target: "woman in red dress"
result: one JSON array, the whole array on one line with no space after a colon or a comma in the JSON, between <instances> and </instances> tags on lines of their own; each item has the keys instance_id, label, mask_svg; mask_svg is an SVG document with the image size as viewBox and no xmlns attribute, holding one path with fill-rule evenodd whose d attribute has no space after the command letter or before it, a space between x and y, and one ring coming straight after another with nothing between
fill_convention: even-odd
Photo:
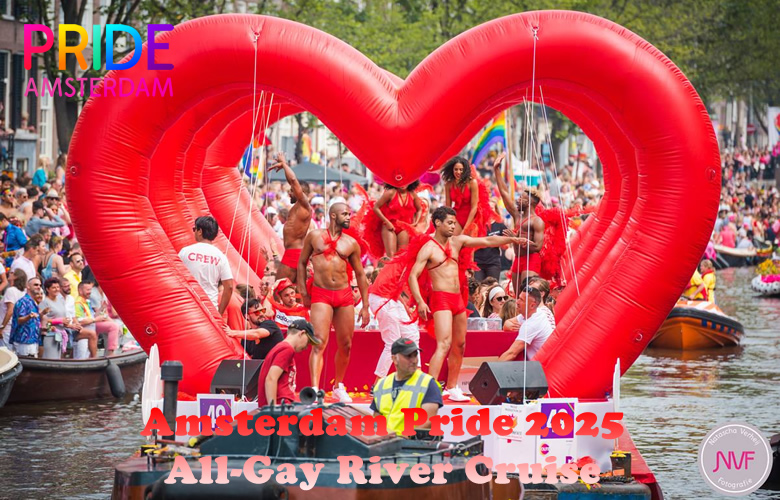
<instances>
[{"instance_id":1,"label":"woman in red dress","mask_svg":"<svg viewBox=\"0 0 780 500\"><path fill-rule=\"evenodd\" d=\"M415 226L419 220L422 206L420 199L415 191L419 185L419 180L405 187L396 187L385 183L383 193L366 215L363 236L368 242L373 258L380 258L385 255L392 258L399 248L408 245L410 237L409 226ZM374 235L381 235L381 241L374 237Z\"/></svg>"},{"instance_id":2,"label":"woman in red dress","mask_svg":"<svg viewBox=\"0 0 780 500\"><path fill-rule=\"evenodd\" d=\"M489 200L489 192L486 186L477 179L475 171L466 158L460 157L454 157L442 167L441 176L445 183L445 206L452 207L456 212L457 225L455 235L463 233L472 236L482 236L486 234L486 225L498 216L490 209Z\"/></svg>"}]
</instances>

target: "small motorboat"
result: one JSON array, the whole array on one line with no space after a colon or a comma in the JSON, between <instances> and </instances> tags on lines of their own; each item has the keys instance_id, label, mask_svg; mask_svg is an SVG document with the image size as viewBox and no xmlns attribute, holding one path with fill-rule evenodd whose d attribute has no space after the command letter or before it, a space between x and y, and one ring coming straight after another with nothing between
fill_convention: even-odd
<instances>
[{"instance_id":1,"label":"small motorboat","mask_svg":"<svg viewBox=\"0 0 780 500\"><path fill-rule=\"evenodd\" d=\"M717 253L717 256L714 263L715 267L719 269L730 267L743 267L753 265L757 256L756 248L738 249L716 244L714 247Z\"/></svg>"},{"instance_id":2,"label":"small motorboat","mask_svg":"<svg viewBox=\"0 0 780 500\"><path fill-rule=\"evenodd\" d=\"M0 347L0 409L6 402L10 394L15 381L22 371L22 366L15 353L4 347Z\"/></svg>"},{"instance_id":3,"label":"small motorboat","mask_svg":"<svg viewBox=\"0 0 780 500\"><path fill-rule=\"evenodd\" d=\"M650 347L680 350L695 350L739 345L744 332L744 328L741 323L728 316L714 304L706 301L693 301L681 300L674 307L650 343Z\"/></svg>"},{"instance_id":4,"label":"small motorboat","mask_svg":"<svg viewBox=\"0 0 780 500\"><path fill-rule=\"evenodd\" d=\"M144 375L144 365L147 355L141 348L105 357L83 359L54 359L23 357L19 358L23 369L15 384L8 400L9 403L25 403L51 401L82 400L99 399L112 397L121 398L127 393L137 393L142 386Z\"/></svg>"}]
</instances>

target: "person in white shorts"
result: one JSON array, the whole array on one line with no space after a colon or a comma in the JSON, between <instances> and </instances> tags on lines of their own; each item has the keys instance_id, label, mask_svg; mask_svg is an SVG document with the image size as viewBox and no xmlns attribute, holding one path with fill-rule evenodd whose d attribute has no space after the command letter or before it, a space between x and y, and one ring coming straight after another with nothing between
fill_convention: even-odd
<instances>
[{"instance_id":1,"label":"person in white shorts","mask_svg":"<svg viewBox=\"0 0 780 500\"><path fill-rule=\"evenodd\" d=\"M387 375L393 363L392 359L391 348L394 342L401 338L407 338L419 344L420 334L417 322L412 321L403 303L395 299L403 270L404 262L390 263L381 269L368 291L369 308L376 318L378 326L384 344L384 348L379 358L375 371L377 380ZM418 366L420 361L418 357Z\"/></svg>"}]
</instances>

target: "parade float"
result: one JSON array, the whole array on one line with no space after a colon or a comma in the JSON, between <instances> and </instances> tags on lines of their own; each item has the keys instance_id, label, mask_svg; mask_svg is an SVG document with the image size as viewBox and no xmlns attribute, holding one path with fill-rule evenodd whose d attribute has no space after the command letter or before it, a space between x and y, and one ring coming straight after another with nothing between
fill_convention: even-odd
<instances>
[{"instance_id":1,"label":"parade float","mask_svg":"<svg viewBox=\"0 0 780 500\"><path fill-rule=\"evenodd\" d=\"M771 259L767 259L756 267L757 276L751 280L751 288L762 295L767 297L780 296L780 266L780 261Z\"/></svg>"},{"instance_id":2,"label":"parade float","mask_svg":"<svg viewBox=\"0 0 780 500\"><path fill-rule=\"evenodd\" d=\"M306 110L313 113L373 172L392 183L408 184L455 154L499 111L522 102L537 102L563 111L592 139L603 165L605 193L597 211L589 217L561 263L569 282L556 307L557 328L536 357L545 372L549 398L568 398L571 405L598 404L601 412L618 411L615 381L644 350L679 296L703 252L714 224L720 191L720 157L708 112L688 80L666 56L640 37L607 20L580 12L542 11L514 15L488 22L457 36L431 54L404 80L388 73L347 44L313 28L278 18L250 15L222 15L192 20L157 36L157 45L172 48L160 56L173 67L163 74L138 65L120 72L131 81L165 75L175 92L164 100L151 96L93 98L86 102L73 135L67 171L72 218L91 268L116 309L145 351L158 347L160 361L182 361L181 391L192 398L206 394L222 361L242 359L242 348L225 334L217 310L177 257L178 250L191 243L193 220L200 215L213 214L222 229L215 243L227 255L234 275L252 286L261 278L273 240L278 249L282 244L253 202L236 167L250 139L283 116ZM647 485L640 498L662 498L655 480L626 435L616 443L596 437L594 454L604 470L622 470ZM347 383L367 391L372 376L350 379L376 360L375 333L356 331ZM469 332L465 356L500 355L504 332ZM551 444L528 440L504 451L513 460L550 450ZM175 414L189 414L199 406L170 394L165 400ZM120 465L114 492L116 498L141 497L125 488ZM630 462L616 467L609 456L616 448L630 451ZM565 451L560 458L568 461L589 458L586 443L576 453ZM281 440L254 443L266 451L281 450ZM156 449L181 447L181 443L158 440ZM474 498L465 489L449 496ZM247 444L237 454L258 451Z\"/></svg>"}]
</instances>

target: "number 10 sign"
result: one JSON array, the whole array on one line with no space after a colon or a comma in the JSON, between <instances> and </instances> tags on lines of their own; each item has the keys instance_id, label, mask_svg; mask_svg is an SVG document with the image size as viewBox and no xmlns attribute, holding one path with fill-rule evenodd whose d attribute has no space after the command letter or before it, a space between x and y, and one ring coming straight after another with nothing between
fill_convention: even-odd
<instances>
[{"instance_id":1,"label":"number 10 sign","mask_svg":"<svg viewBox=\"0 0 780 500\"><path fill-rule=\"evenodd\" d=\"M198 394L197 398L199 411L199 417L207 416L211 418L212 432L216 427L216 418L222 415L232 415L232 404L234 396L229 394Z\"/></svg>"}]
</instances>

